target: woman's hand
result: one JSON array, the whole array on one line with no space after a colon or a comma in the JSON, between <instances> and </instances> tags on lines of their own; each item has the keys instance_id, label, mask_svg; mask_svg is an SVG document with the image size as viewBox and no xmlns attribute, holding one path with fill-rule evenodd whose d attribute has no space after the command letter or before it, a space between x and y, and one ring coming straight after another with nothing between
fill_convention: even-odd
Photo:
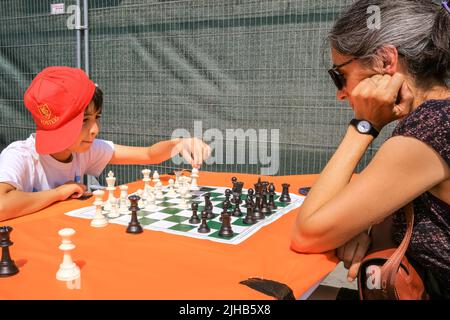
<instances>
[{"instance_id":1,"label":"woman's hand","mask_svg":"<svg viewBox=\"0 0 450 320\"><path fill-rule=\"evenodd\" d=\"M211 153L211 148L205 143L201 140L197 138L181 138L174 148L174 154L179 154L190 164L195 168L199 168L204 161L210 157Z\"/></svg>"},{"instance_id":2,"label":"woman's hand","mask_svg":"<svg viewBox=\"0 0 450 320\"><path fill-rule=\"evenodd\" d=\"M349 270L348 275L348 280L352 281L356 278L362 260L365 256L371 243L371 239L367 232L363 232L356 236L340 247L336 249L336 255L340 260L344 262L344 266Z\"/></svg>"},{"instance_id":3,"label":"woman's hand","mask_svg":"<svg viewBox=\"0 0 450 320\"><path fill-rule=\"evenodd\" d=\"M405 80L404 74L396 73L392 76L388 75L375 75L369 78L362 80L354 89L351 94L350 101L351 105L354 110L356 119L363 119L368 121L379 131L390 122L403 118L411 112L414 98Z\"/></svg>"}]
</instances>

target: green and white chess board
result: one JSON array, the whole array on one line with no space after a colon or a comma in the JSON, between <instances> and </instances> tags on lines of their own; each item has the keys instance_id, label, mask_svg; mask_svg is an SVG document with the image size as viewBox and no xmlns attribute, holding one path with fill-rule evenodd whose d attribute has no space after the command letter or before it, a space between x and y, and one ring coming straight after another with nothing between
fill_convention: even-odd
<instances>
[{"instance_id":1,"label":"green and white chess board","mask_svg":"<svg viewBox=\"0 0 450 320\"><path fill-rule=\"evenodd\" d=\"M180 208L180 197L169 197L167 194L168 188L164 186L163 190L164 198L156 201L156 207L153 211L148 211L144 209L138 210L138 218L141 225L144 229L167 232L173 234L231 244L238 244L245 240L258 231L262 227L271 223L290 211L298 207L302 204L305 197L290 193L291 202L282 202L278 201L280 194L278 191L275 196L275 203L278 209L272 210L271 214L251 225L247 225L243 221L246 214L245 201L248 191L244 189L241 197L242 201L240 208L242 212L242 216L238 217L231 216L231 226L234 233L232 237L226 238L218 235L221 227L220 215L222 211L222 203L225 199L225 187L202 186L199 191L191 191L192 197L188 202L188 209L184 209ZM214 218L207 220L207 224L211 229L209 233L199 233L197 230L200 224L190 224L188 219L192 216L191 203L198 202L198 215L201 220L201 213L204 207L204 194L209 192L211 201L214 207L213 210ZM67 212L66 215L74 217L89 219L93 219L95 214L95 206L87 207ZM128 214L122 214L118 217L108 219L110 223L120 224L126 226L128 225L131 219L131 212ZM231 212L235 209L233 204L227 211Z\"/></svg>"}]
</instances>

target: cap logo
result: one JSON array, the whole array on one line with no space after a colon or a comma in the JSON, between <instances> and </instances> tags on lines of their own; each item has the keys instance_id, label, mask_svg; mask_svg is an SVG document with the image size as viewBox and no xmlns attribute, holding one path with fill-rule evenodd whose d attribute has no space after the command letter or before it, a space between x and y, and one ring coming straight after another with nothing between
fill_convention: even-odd
<instances>
[{"instance_id":1,"label":"cap logo","mask_svg":"<svg viewBox=\"0 0 450 320\"><path fill-rule=\"evenodd\" d=\"M47 104L42 105L38 106L38 110L43 119L40 119L40 121L43 125L48 126L56 123L59 119L59 117L55 116L52 117L52 113L50 109Z\"/></svg>"}]
</instances>

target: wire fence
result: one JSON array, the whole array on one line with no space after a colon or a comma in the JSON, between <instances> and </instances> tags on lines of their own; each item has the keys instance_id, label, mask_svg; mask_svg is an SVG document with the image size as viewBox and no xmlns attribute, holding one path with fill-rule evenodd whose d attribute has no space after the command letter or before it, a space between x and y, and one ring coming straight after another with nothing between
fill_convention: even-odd
<instances>
[{"instance_id":1,"label":"wire fence","mask_svg":"<svg viewBox=\"0 0 450 320\"><path fill-rule=\"evenodd\" d=\"M335 150L353 114L347 104L336 100L334 87L326 71L331 63L326 36L338 14L353 1L347 0L330 1L300 0L234 0L138 1L101 0L89 2L89 46L90 76L105 93L100 137L122 145L147 146L181 133L203 138L214 147L212 162L203 166L202 170L281 175L319 173ZM23 94L34 76L45 67L51 65L76 66L75 31L66 27L71 14L50 15L50 1L5 0L0 3L0 150L15 140L26 139L34 129L34 125L23 104ZM141 178L140 171L144 166L108 166L105 171L114 170L120 184ZM170 160L157 165L145 166L163 173L188 166ZM380 138L374 143L361 161L358 170L365 166L384 139ZM75 5L75 1L65 1L65 8ZM104 184L104 175L99 181Z\"/></svg>"}]
</instances>

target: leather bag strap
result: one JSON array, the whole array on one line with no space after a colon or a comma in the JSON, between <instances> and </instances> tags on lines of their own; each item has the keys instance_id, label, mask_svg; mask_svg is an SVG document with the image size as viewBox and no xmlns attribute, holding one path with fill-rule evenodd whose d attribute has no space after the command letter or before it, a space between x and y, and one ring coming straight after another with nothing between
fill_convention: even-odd
<instances>
[{"instance_id":1,"label":"leather bag strap","mask_svg":"<svg viewBox=\"0 0 450 320\"><path fill-rule=\"evenodd\" d=\"M401 243L395 251L382 267L381 270L381 288L387 295L391 299L396 299L395 284L396 276L401 262L405 254L409 244L411 237L413 228L414 218L414 211L413 207L412 202L404 207L404 211L407 225L405 235Z\"/></svg>"}]
</instances>

